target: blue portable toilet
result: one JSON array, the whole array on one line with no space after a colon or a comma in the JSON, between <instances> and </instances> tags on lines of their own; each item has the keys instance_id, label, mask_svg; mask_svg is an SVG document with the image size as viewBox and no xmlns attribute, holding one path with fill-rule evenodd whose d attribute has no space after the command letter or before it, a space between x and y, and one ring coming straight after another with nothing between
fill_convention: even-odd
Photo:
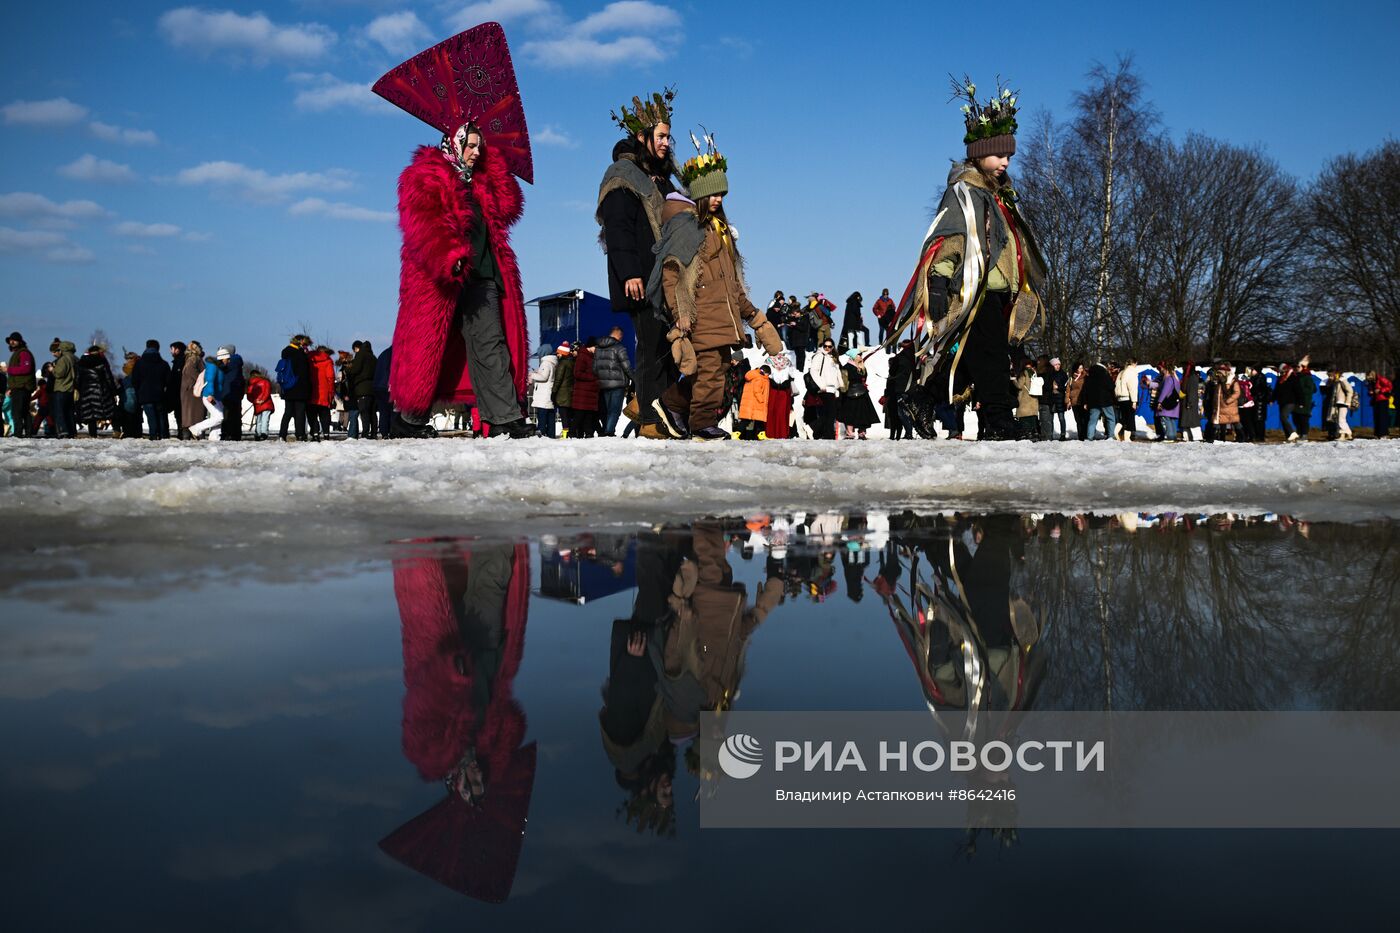
<instances>
[{"instance_id":1,"label":"blue portable toilet","mask_svg":"<svg viewBox=\"0 0 1400 933\"><path fill-rule=\"evenodd\" d=\"M533 299L526 304L537 306L539 343L547 344L556 349L565 339L575 346L590 336L604 338L615 326L623 329L623 344L635 362L636 338L630 315L613 312L609 298L578 289L574 289Z\"/></svg>"}]
</instances>

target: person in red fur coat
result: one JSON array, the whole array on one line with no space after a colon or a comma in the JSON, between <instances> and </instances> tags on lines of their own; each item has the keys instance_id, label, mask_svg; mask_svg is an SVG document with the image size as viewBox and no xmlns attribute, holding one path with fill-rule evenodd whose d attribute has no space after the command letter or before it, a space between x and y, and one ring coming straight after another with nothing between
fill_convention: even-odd
<instances>
[{"instance_id":1,"label":"person in red fur coat","mask_svg":"<svg viewBox=\"0 0 1400 933\"><path fill-rule=\"evenodd\" d=\"M427 422L435 404L475 405L490 432L517 437L531 436L521 411L527 373L526 323L519 267L509 241L509 229L523 213L523 196L518 182L486 143L478 127L469 122L443 138L439 148L420 147L399 179L399 209L402 234L400 304L395 330L389 392L398 413L393 436L428 437L436 434Z\"/></svg>"}]
</instances>

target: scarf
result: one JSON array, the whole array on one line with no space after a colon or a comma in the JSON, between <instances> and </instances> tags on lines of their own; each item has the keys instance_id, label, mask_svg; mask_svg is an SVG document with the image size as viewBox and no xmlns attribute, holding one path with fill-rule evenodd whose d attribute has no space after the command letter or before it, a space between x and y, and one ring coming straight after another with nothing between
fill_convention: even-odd
<instances>
[{"instance_id":1,"label":"scarf","mask_svg":"<svg viewBox=\"0 0 1400 933\"><path fill-rule=\"evenodd\" d=\"M452 136L444 134L440 143L439 148L465 185L471 183L473 169L464 163L460 155L470 131L476 131L480 136L480 130L472 122L461 125Z\"/></svg>"}]
</instances>

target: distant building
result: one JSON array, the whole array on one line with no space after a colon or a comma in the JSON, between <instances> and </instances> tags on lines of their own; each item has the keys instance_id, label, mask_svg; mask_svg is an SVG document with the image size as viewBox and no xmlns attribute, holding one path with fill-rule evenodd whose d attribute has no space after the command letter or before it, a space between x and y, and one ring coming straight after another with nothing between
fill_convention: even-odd
<instances>
[{"instance_id":1,"label":"distant building","mask_svg":"<svg viewBox=\"0 0 1400 933\"><path fill-rule=\"evenodd\" d=\"M630 315L613 312L609 298L576 289L533 299L526 304L538 306L538 326L539 342L555 348L564 340L576 345L591 336L600 338L608 335L613 327L621 327L624 333L623 344L635 359L635 335Z\"/></svg>"}]
</instances>

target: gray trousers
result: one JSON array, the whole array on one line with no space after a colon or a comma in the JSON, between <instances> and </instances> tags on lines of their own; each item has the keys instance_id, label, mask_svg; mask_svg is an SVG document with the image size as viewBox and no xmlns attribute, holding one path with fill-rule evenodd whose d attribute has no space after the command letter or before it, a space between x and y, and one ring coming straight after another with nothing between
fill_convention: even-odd
<instances>
[{"instance_id":1,"label":"gray trousers","mask_svg":"<svg viewBox=\"0 0 1400 933\"><path fill-rule=\"evenodd\" d=\"M523 417L512 379L509 351L504 331L498 285L493 281L471 280L464 287L457 303L457 321L465 343L466 357L477 407L483 421L495 425L502 425L519 420ZM418 418L400 412L405 421L415 424L426 423L431 412L425 412Z\"/></svg>"},{"instance_id":2,"label":"gray trousers","mask_svg":"<svg viewBox=\"0 0 1400 933\"><path fill-rule=\"evenodd\" d=\"M512 377L510 356L503 325L499 289L494 281L473 280L467 283L458 302L458 312L461 332L465 342L467 360L478 409L483 420L494 425L503 425L523 418Z\"/></svg>"}]
</instances>

